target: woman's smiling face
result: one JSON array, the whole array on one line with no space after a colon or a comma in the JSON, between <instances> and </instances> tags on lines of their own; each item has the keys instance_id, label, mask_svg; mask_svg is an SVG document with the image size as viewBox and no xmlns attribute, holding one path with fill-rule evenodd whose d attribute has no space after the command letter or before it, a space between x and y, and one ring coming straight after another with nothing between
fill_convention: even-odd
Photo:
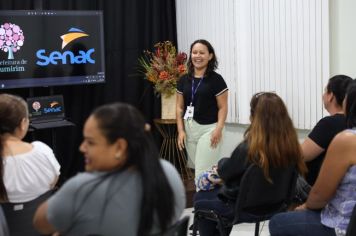
<instances>
[{"instance_id":1,"label":"woman's smiling face","mask_svg":"<svg viewBox=\"0 0 356 236\"><path fill-rule=\"evenodd\" d=\"M214 54L209 53L207 46L201 43L197 43L192 47L191 56L192 63L194 67L194 68L199 70L204 69L206 69L210 60L212 59L213 55Z\"/></svg>"},{"instance_id":2,"label":"woman's smiling face","mask_svg":"<svg viewBox=\"0 0 356 236\"><path fill-rule=\"evenodd\" d=\"M83 154L85 159L85 171L111 171L119 168L123 164L126 159L124 156L124 152L118 143L119 141L113 143L109 143L107 139L102 132L99 127L98 120L94 116L90 116L85 123L83 131L84 140L82 142L80 146L80 150ZM120 158L116 157L120 156Z\"/></svg>"}]
</instances>

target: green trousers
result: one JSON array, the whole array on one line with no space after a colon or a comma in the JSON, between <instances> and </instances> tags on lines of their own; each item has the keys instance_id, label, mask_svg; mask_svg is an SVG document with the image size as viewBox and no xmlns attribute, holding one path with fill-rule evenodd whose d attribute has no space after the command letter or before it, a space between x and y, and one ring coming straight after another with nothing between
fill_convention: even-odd
<instances>
[{"instance_id":1,"label":"green trousers","mask_svg":"<svg viewBox=\"0 0 356 236\"><path fill-rule=\"evenodd\" d=\"M195 177L197 178L202 172L206 170L210 170L212 166L217 164L218 160L221 158L220 154L220 150L223 139L223 137L220 141L216 148L211 148L211 135L216 127L216 123L207 125L202 125L198 123L192 119L188 120L184 120L184 123L186 135L186 144L185 144L188 155L188 167L195 169Z\"/></svg>"}]
</instances>

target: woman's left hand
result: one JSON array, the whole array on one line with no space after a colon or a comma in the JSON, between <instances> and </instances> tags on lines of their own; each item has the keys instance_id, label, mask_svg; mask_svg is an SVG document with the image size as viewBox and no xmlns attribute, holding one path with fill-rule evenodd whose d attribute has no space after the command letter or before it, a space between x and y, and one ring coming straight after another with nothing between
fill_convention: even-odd
<instances>
[{"instance_id":1,"label":"woman's left hand","mask_svg":"<svg viewBox=\"0 0 356 236\"><path fill-rule=\"evenodd\" d=\"M212 148L216 148L222 137L222 130L219 128L215 128L211 135L211 146Z\"/></svg>"},{"instance_id":2,"label":"woman's left hand","mask_svg":"<svg viewBox=\"0 0 356 236\"><path fill-rule=\"evenodd\" d=\"M303 203L303 204L296 207L295 209L296 211L305 210L307 209L306 204L307 203Z\"/></svg>"}]
</instances>

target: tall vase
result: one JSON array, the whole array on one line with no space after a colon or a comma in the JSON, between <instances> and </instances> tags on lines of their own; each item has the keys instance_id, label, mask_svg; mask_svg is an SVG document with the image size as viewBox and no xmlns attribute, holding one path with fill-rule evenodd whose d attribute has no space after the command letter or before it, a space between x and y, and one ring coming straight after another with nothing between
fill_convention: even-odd
<instances>
[{"instance_id":1,"label":"tall vase","mask_svg":"<svg viewBox=\"0 0 356 236\"><path fill-rule=\"evenodd\" d=\"M176 119L176 94L175 94L168 96L166 95L168 94L161 94L161 119Z\"/></svg>"}]
</instances>

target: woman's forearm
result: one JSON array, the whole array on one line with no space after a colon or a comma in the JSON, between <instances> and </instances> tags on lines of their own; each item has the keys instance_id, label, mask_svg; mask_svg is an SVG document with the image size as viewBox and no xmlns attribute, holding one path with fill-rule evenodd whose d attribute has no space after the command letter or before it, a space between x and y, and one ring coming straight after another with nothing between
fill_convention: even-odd
<instances>
[{"instance_id":1,"label":"woman's forearm","mask_svg":"<svg viewBox=\"0 0 356 236\"><path fill-rule=\"evenodd\" d=\"M182 95L181 94L177 94L176 114L177 129L178 133L183 132L184 130L183 118L184 106L184 100Z\"/></svg>"},{"instance_id":2,"label":"woman's forearm","mask_svg":"<svg viewBox=\"0 0 356 236\"><path fill-rule=\"evenodd\" d=\"M218 111L218 115L217 128L222 130L223 128L227 117L228 107L227 101L228 97L228 93L226 90L226 92L222 94L217 97Z\"/></svg>"},{"instance_id":3,"label":"woman's forearm","mask_svg":"<svg viewBox=\"0 0 356 236\"><path fill-rule=\"evenodd\" d=\"M183 113L182 109L177 109L177 114L176 112L177 116L176 119L177 125L177 129L178 133L184 131L184 126L182 117L182 113Z\"/></svg>"},{"instance_id":4,"label":"woman's forearm","mask_svg":"<svg viewBox=\"0 0 356 236\"><path fill-rule=\"evenodd\" d=\"M219 107L218 116L217 128L218 128L222 130L225 124L225 123L227 116L227 107L222 107L220 109Z\"/></svg>"},{"instance_id":5,"label":"woman's forearm","mask_svg":"<svg viewBox=\"0 0 356 236\"><path fill-rule=\"evenodd\" d=\"M47 210L48 206L47 202L43 202L38 208L34 216L33 221L34 226L40 233L45 234L50 234L55 232L56 231L52 225L49 222L47 218Z\"/></svg>"},{"instance_id":6,"label":"woman's forearm","mask_svg":"<svg viewBox=\"0 0 356 236\"><path fill-rule=\"evenodd\" d=\"M327 205L328 201L328 200L323 199L319 194L314 191L311 191L309 194L308 198L306 202L306 206L308 209L315 210L321 209L325 207Z\"/></svg>"}]
</instances>

